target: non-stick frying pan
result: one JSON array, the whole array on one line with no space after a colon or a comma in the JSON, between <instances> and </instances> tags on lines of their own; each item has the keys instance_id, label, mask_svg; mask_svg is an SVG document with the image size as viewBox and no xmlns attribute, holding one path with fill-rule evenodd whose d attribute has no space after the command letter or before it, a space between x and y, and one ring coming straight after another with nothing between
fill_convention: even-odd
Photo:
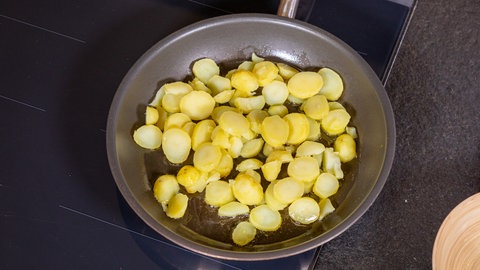
<instances>
[{"instance_id":1,"label":"non-stick frying pan","mask_svg":"<svg viewBox=\"0 0 480 270\"><path fill-rule=\"evenodd\" d=\"M382 84L366 62L351 48L336 37L317 27L286 17L264 14L235 14L208 19L183 28L157 43L138 60L122 81L114 97L109 114L107 130L107 150L112 173L120 192L131 207L143 221L160 234L179 245L201 254L224 259L243 260L266 260L297 254L319 246L342 233L364 214L379 194L387 178L394 157L395 135L394 118L390 103ZM200 58L209 57L224 67L250 58L253 52L268 59L285 62L304 70L321 67L328 67L337 71L344 79L345 91L340 101L344 104L352 115L352 123L357 129L359 135L357 149L358 154L356 165L351 168L334 200L336 211L325 218L318 226L314 226L306 232L287 240L249 246L242 248L199 234L195 230L167 217L152 195L152 173L145 164L156 160L154 154L137 146L132 139L132 132L138 125L146 105L162 83L185 79L191 72L191 64ZM295 6L283 1L279 12L292 16ZM169 171L176 169L168 165L160 165L160 170Z\"/></svg>"}]
</instances>

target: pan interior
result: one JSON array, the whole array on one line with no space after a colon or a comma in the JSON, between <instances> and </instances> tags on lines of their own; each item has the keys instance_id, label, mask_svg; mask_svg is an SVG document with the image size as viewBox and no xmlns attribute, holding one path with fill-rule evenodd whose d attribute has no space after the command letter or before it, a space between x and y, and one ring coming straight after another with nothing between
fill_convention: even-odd
<instances>
[{"instance_id":1,"label":"pan interior","mask_svg":"<svg viewBox=\"0 0 480 270\"><path fill-rule=\"evenodd\" d=\"M386 180L392 162L394 147L394 133L393 114L387 97L380 82L368 65L357 53L336 38L316 27L297 21L272 15L248 14L222 16L200 22L180 30L156 44L140 58L123 80L114 98L108 119L107 144L110 165L119 190L136 213L152 228L173 242L202 254L220 258L242 260L258 260L278 258L299 253L315 247L330 240L348 228L365 212L377 196ZM347 177L335 199L337 210L326 218L321 224L300 235L289 240L245 248L240 248L205 237L167 217L153 197L151 189L152 185L145 164L149 151L142 150L132 140L132 131L139 123L139 117L161 84L176 80L184 80L191 72L191 65L197 59L208 57L225 66L238 61L249 59L253 52L268 59L285 62L303 69L329 67L339 72L344 80L345 90L341 102L346 104L352 111L352 120L359 134L357 167L353 169L352 177Z\"/></svg>"}]
</instances>

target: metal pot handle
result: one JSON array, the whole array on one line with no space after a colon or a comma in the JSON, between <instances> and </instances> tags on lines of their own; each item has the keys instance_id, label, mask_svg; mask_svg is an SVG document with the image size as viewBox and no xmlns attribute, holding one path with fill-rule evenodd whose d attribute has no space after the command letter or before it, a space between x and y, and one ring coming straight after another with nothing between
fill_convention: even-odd
<instances>
[{"instance_id":1,"label":"metal pot handle","mask_svg":"<svg viewBox=\"0 0 480 270\"><path fill-rule=\"evenodd\" d=\"M277 11L277 15L285 17L294 18L295 18L296 13L298 5L298 4L300 0L281 0Z\"/></svg>"}]
</instances>

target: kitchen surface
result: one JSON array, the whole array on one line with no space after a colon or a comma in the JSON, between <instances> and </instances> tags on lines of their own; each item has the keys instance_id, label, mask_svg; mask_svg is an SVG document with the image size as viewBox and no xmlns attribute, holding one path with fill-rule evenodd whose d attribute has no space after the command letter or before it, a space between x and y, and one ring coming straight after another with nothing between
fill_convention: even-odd
<instances>
[{"instance_id":1,"label":"kitchen surface","mask_svg":"<svg viewBox=\"0 0 480 270\"><path fill-rule=\"evenodd\" d=\"M301 2L296 18L321 27L342 39L365 59L384 84L393 108L396 124L396 151L391 172L381 193L366 213L341 235L316 249L290 257L270 261L246 262L220 260L193 253L167 240L148 227L132 210L118 191L109 168L105 144L107 116L116 89L129 69L142 54L162 38L191 23L221 15L246 12L275 13L279 1L148 0L50 1L7 0L0 2L0 109L3 119L0 129L0 151L2 163L0 170L0 269L303 269L432 269L432 245L444 219L455 206L480 191L480 71L480 4L479 0L437 1L392 0L340 1L309 0Z\"/></svg>"}]
</instances>

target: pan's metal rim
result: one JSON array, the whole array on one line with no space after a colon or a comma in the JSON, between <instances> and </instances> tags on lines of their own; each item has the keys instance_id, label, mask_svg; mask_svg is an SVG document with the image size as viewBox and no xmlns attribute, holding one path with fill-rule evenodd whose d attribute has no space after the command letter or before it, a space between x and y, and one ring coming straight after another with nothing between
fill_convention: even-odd
<instances>
[{"instance_id":1,"label":"pan's metal rim","mask_svg":"<svg viewBox=\"0 0 480 270\"><path fill-rule=\"evenodd\" d=\"M270 14L247 13L220 16L203 20L182 28L159 41L143 54L130 69L120 84L114 96L107 119L106 137L107 155L113 177L120 192L128 204L141 219L160 234L169 240L188 250L191 250L206 256L221 259L243 261L254 261L276 259L299 254L320 246L335 238L352 226L372 205L380 193L388 178L393 162L395 151L396 130L393 110L387 94L380 80L363 58L347 44L332 34L316 26L297 20ZM385 157L382 169L374 186L369 194L361 203L353 213L334 228L319 236L296 246L271 251L243 252L217 249L200 244L179 236L157 223L139 204L126 184L116 155L116 141L115 132L117 125L118 105L126 93L126 86L135 75L141 67L141 63L148 61L156 51L193 31L200 31L204 28L220 24L246 22L244 20L255 20L259 22L274 23L291 27L301 28L330 41L341 44L341 48L353 57L355 62L364 67L368 79L374 84L377 95L383 106L387 135L385 143Z\"/></svg>"}]
</instances>

